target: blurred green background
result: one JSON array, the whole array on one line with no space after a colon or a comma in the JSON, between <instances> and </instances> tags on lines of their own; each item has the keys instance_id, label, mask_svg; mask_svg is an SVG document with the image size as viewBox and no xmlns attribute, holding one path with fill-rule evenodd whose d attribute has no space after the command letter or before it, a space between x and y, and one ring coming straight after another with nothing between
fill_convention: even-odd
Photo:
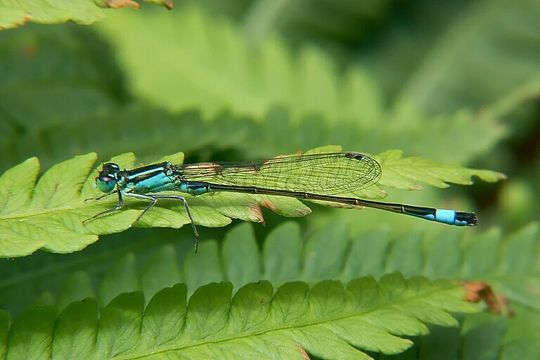
<instances>
[{"instance_id":1,"label":"blurred green background","mask_svg":"<svg viewBox=\"0 0 540 360\"><path fill-rule=\"evenodd\" d=\"M44 25L31 24L0 33L0 166L2 172L29 157L38 156L43 170L75 155L96 150L103 161L116 154L133 150L144 163L178 151L186 152L186 162L257 159L335 143L345 149L376 154L388 149L402 149L406 155L504 172L510 179L502 183L409 193L394 191L387 200L475 210L482 225L477 229L451 229L403 217L369 210L360 212L311 206L315 213L297 221L302 240L343 226L342 237L372 239L375 233L386 241L380 253L381 264L365 268L363 274L379 276L389 271L401 271L407 275L487 280L510 301L517 316L508 322L496 317L469 321L473 324L489 324L476 334L492 351L485 355L517 357L527 342L527 354L540 354L540 280L540 238L537 224L540 212L540 5L537 0L502 1L310 0L209 0L201 1L176 1L174 11L146 4L141 10L108 10L105 19L88 27L74 24ZM111 267L127 267L134 274L144 273L155 253L173 251L179 263L192 248L191 229L136 229L106 237L79 253L65 256L40 252L26 258L0 260L0 306L16 315L32 303L54 303L60 308L78 296L96 295L105 303L120 292L146 288L140 278L108 279ZM260 243L286 220L266 210L266 225L239 225ZM221 241L231 228L202 229L202 239ZM455 267L437 271L438 260L458 256ZM438 241L448 247L438 253L425 250ZM472 270L480 263L491 263L478 273ZM516 273L511 270L523 262L528 265Z\"/></svg>"}]
</instances>

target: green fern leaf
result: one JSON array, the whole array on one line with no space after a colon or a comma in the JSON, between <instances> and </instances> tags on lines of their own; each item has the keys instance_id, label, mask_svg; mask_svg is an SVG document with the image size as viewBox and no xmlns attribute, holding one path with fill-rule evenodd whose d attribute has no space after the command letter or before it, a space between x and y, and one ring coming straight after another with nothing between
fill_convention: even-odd
<instances>
[{"instance_id":1,"label":"green fern leaf","mask_svg":"<svg viewBox=\"0 0 540 360\"><path fill-rule=\"evenodd\" d=\"M63 23L68 21L72 21L82 24L90 24L103 19L105 16L105 12L101 7L109 7L116 8L129 6L139 8L138 2L132 1L100 0L93 1L89 0L63 0L52 3L45 0L22 0L12 1L0 0L0 30L15 28L29 22L48 24ZM145 1L161 4L168 7L173 7L171 0L147 0Z\"/></svg>"},{"instance_id":2,"label":"green fern leaf","mask_svg":"<svg viewBox=\"0 0 540 360\"><path fill-rule=\"evenodd\" d=\"M467 317L460 333L457 329L445 331L437 330L428 337L417 342L422 352L427 343L435 344L439 341L449 341L450 351L476 355L478 348L469 342L506 354L527 348L527 354L540 354L538 325L540 300L537 294L539 269L535 260L536 248L540 235L538 224L533 224L513 234L503 234L497 229L480 232L450 231L437 226L431 232L408 230L406 235L391 234L388 228L363 224L363 234L349 236L358 222L349 227L336 219L330 219L331 224L305 237L301 235L299 226L292 222L285 222L270 233L259 251L252 225L246 224L231 228L221 246L215 241L203 240L198 254L192 254L190 228L183 232L159 230L149 232L135 231L119 235L75 255L59 257L49 253L39 253L29 257L11 260L0 260L0 272L4 275L0 281L0 307L10 311L13 318L31 304L36 304L43 293L51 294L57 312L63 311L67 304L89 297L97 297L97 307L101 308L123 292L142 291L147 300L164 288L182 282L186 284L188 296L210 282L231 281L234 293L253 280L268 279L275 288L289 281L307 281L310 285L329 278L346 282L359 276L374 276L378 278L391 271L398 271L408 276L426 276L432 279L443 278L489 282L499 294L508 298L510 307L516 314L514 320L491 316L479 321ZM515 333L522 333L526 343L516 342ZM433 359L442 350L436 346L431 351ZM481 345L488 333L491 342ZM0 317L0 339L2 339L2 322ZM169 327L165 327L162 333L170 333ZM165 241L172 244L162 246Z\"/></svg>"},{"instance_id":3,"label":"green fern leaf","mask_svg":"<svg viewBox=\"0 0 540 360\"><path fill-rule=\"evenodd\" d=\"M84 150L99 148L105 158L121 151L133 151L141 155L141 159L152 160L164 153L172 153L178 150L178 144L182 144L182 149L191 154L202 151L232 149L251 158L260 158L280 152L294 152L300 149L312 148L324 143L338 143L349 149L360 148L376 152L385 144L419 154L430 148L430 156L441 161L464 162L487 149L504 134L502 127L492 128L486 120L469 124L472 114L463 112L423 126L406 121L404 125L393 125L389 128L377 126L359 129L357 125L345 123L335 126L316 119L305 119L298 125L293 124L289 114L285 111L272 111L264 122L256 123L252 121L223 114L211 125L196 111L186 111L175 115L155 108L137 105L98 114L91 113L70 124L53 124L38 130L30 129L23 135L4 136L6 156L0 159L0 164L5 167L35 154L43 154L42 166L49 166L62 160L67 155L74 155ZM459 152L449 152L448 148L456 148L456 138L464 139ZM126 122L132 124L129 138L124 136ZM159 127L150 125L149 118L160 123ZM292 141L290 134L299 133L302 135ZM488 134L478 141L479 133ZM3 139L0 133L0 147Z\"/></svg>"},{"instance_id":4,"label":"green fern leaf","mask_svg":"<svg viewBox=\"0 0 540 360\"><path fill-rule=\"evenodd\" d=\"M494 102L526 84L532 78L540 76L537 44L540 39L537 25L540 21L540 6L536 0L525 0L519 3L498 0L494 1L479 1L472 3L457 15L456 19L436 42L436 46L427 54L422 54L421 65L400 94L398 107L411 106L422 108L431 113L451 112L461 108L465 105L481 107L488 103ZM493 23L504 24L504 27L492 27ZM511 38L506 35L513 34Z\"/></svg>"},{"instance_id":5,"label":"green fern leaf","mask_svg":"<svg viewBox=\"0 0 540 360\"><path fill-rule=\"evenodd\" d=\"M53 6L50 2L44 1L36 1L20 0L15 2L0 1L0 30L14 28L22 25L30 21L38 23L60 23L68 21L75 21L82 24L89 24L104 18L103 10L98 7L93 1L84 0L70 1L57 1Z\"/></svg>"},{"instance_id":6,"label":"green fern leaf","mask_svg":"<svg viewBox=\"0 0 540 360\"><path fill-rule=\"evenodd\" d=\"M496 182L507 177L503 174L487 170L471 169L466 169L458 165L443 164L417 157L402 158L402 151L396 150L383 152L378 157L384 170L382 177L379 184L385 186L411 190L419 188L419 183L423 183L442 188L448 187L450 183L465 185L473 184L471 178L475 176L486 182Z\"/></svg>"},{"instance_id":7,"label":"green fern leaf","mask_svg":"<svg viewBox=\"0 0 540 360\"><path fill-rule=\"evenodd\" d=\"M92 169L97 154L91 153L55 165L41 177L34 187L39 168L38 159L32 158L6 172L0 179L0 192L3 204L0 217L1 256L8 257L27 255L40 248L53 252L66 253L80 250L97 239L97 235L123 231L133 224L141 210L134 210L129 205L126 209L83 225L83 220L115 206L116 198L110 195L107 200L85 203L85 199L101 196L94 185ZM297 199L280 197L229 193L213 193L197 197L187 196L196 224L213 227L227 225L233 218L258 222L264 221L261 206L267 207L279 214L287 216L303 216L312 211ZM380 158L386 160L385 171L389 171L391 175L385 179L386 184L396 187L411 188L412 184L419 181L438 186L446 186L446 182L469 183L470 176L475 175L489 181L495 181L503 176L493 172L443 166L417 159L401 159L399 153L385 153ZM160 205L140 219L140 225L150 227L180 227L189 222L180 205L161 201ZM124 154L111 160L124 168L132 168L137 165L133 154ZM384 195L379 185L360 191L355 195L370 197L380 197ZM183 154L176 154L165 158L180 165L183 161ZM421 169L424 175L412 173L407 167L415 167ZM331 147L313 151L339 151L341 147Z\"/></svg>"},{"instance_id":8,"label":"green fern leaf","mask_svg":"<svg viewBox=\"0 0 540 360\"><path fill-rule=\"evenodd\" d=\"M253 43L257 43L278 29L284 31L288 38L295 40L306 40L310 42L317 42L332 41L357 47L359 43L369 37L374 22L378 24L391 9L391 2L386 0L370 3L338 2L331 4L319 0L301 1L294 3L263 0L255 3L250 7L244 16L244 25L246 34Z\"/></svg>"},{"instance_id":9,"label":"green fern leaf","mask_svg":"<svg viewBox=\"0 0 540 360\"><path fill-rule=\"evenodd\" d=\"M397 116L384 109L381 89L373 81L368 71L357 66L338 72L339 66L325 52L313 47L299 49L299 55L291 54L282 38L266 39L256 50L250 45L239 27L211 17L199 10L190 9L175 15L177 21L170 24L164 14L145 14L145 18L118 13L116 17L99 25L102 33L118 50L119 58L138 95L155 104L176 111L194 107L202 109L204 118L214 118L225 109L236 115L247 115L259 122L266 121L268 129L243 138L248 140L250 152L264 151L263 155L286 149L292 151L331 142L350 144L351 148L362 148L374 152L384 143L416 153L429 149L436 159L462 162L488 149L504 135L504 130L496 124L497 118L474 122L475 114L461 112L439 118L436 122L422 114L422 109L417 108L399 112ZM145 26L151 26L159 32L162 40L156 43L153 35L143 30ZM162 55L150 59L145 55L150 51ZM460 151L449 153L448 146L455 148L459 142ZM263 150L265 133L272 137L267 142L267 148ZM126 28L135 29L128 34L120 30ZM168 70L157 75L155 68ZM169 95L171 90L177 95L173 100ZM291 143L291 133L298 134ZM277 106L286 111L276 111ZM135 59L145 58L144 63Z\"/></svg>"},{"instance_id":10,"label":"green fern leaf","mask_svg":"<svg viewBox=\"0 0 540 360\"><path fill-rule=\"evenodd\" d=\"M52 251L76 251L97 240L97 236L85 232L79 223L80 214L76 213L80 196L80 191L96 159L96 154L88 154L56 165L43 175L37 185L35 185L36 178L39 171L39 164L37 158L32 158L9 170L0 177L0 190L2 197L0 235L2 242L2 256L16 256L30 253L42 247L46 248Z\"/></svg>"},{"instance_id":11,"label":"green fern leaf","mask_svg":"<svg viewBox=\"0 0 540 360\"><path fill-rule=\"evenodd\" d=\"M298 79L286 102L276 99L273 82L276 76L267 76L268 82L256 83L259 93L247 88L235 77L239 66L243 77L248 70L237 64L250 63L251 78L261 78L260 72L265 61L263 56L254 56L248 50L235 53L234 48L249 48L241 35L235 36L231 48L230 67L212 77L224 79L218 83L197 78L215 71L212 61L222 57L221 48L209 51L207 61L198 61L186 68L182 62L174 62L167 70L166 82L186 76L196 77L193 81L161 84L155 72L156 66L148 62L124 63L122 67L132 78L149 78L142 88L152 96L170 87L184 99L194 98L187 104L175 101L175 109L182 109L182 113L174 114L146 105L122 106L129 94L122 86L122 77L110 55L109 48L89 32L80 29L48 27L39 30L28 27L0 38L0 47L6 48L6 56L0 59L0 75L8 85L1 88L5 93L0 101L4 111L0 115L0 150L4 155L0 160L4 169L38 153L43 166L49 166L65 158L99 148L101 153L108 156L124 151L135 151L144 159L154 159L161 154L175 152L179 142L186 151L232 149L257 157L309 148L325 143L339 143L350 149L360 148L373 153L383 148L401 148L408 153L423 154L428 148L433 159L464 163L493 146L506 132L494 122L497 116L481 116L471 112L462 112L435 118L422 115L419 109L397 116L385 113L380 104L380 89L370 80L357 80L348 91L337 64L317 68L306 76ZM148 35L111 29L106 36L122 33L126 38L116 45L129 62L144 55L145 46L151 46L154 52L179 51L179 57L188 56L201 44L188 37L179 49L168 49L167 42L156 43L153 38L143 41ZM324 88L321 84L329 81L339 84L333 98L339 99L339 111L335 112L330 107L320 110L324 104L317 99L317 108L309 109L301 89ZM214 42L222 43L225 25L199 13L149 14L161 27L168 22L163 17L203 18L205 33ZM285 46L276 48L277 57L292 58L286 62L267 63L268 73L298 73L298 68L308 68L294 59ZM332 63L325 52L309 49L317 62ZM71 64L52 68L58 76L53 85L43 74L49 73L51 64ZM159 33L180 32L195 20L165 29ZM247 113L254 116L258 123L220 111L225 108L234 114ZM193 110L186 111L186 106L209 110L204 114L220 112L216 117L204 116ZM231 87L221 93L222 98L203 94L218 92L221 82ZM351 77L369 77L364 70L350 70ZM124 136L126 122L130 123L129 137ZM148 22L138 14L131 21ZM24 92L9 91L14 87L26 88ZM76 44L96 43L100 46L76 46ZM236 100L235 93L251 95ZM32 53L31 61L20 53ZM124 27L121 22L107 25ZM150 126L154 121L160 123L160 127ZM451 153L447 148L460 148ZM248 105L254 96L255 105ZM144 29L141 24L132 29ZM256 104L265 102L263 109ZM263 46L272 47L270 41ZM171 58L164 55L155 58Z\"/></svg>"},{"instance_id":12,"label":"green fern leaf","mask_svg":"<svg viewBox=\"0 0 540 360\"><path fill-rule=\"evenodd\" d=\"M8 340L1 338L0 348L4 348L8 358L23 355L30 357L120 359L169 357L180 358L232 358L275 357L301 358L302 351L326 359L340 359L344 357L369 358L363 351L393 354L402 352L413 344L404 336L425 335L428 331L426 324L436 324L440 326L456 326L457 322L448 312L474 312L477 308L463 300L465 290L459 285L445 281L431 282L423 278L405 279L397 274L385 276L378 282L370 278L359 278L344 284L338 281L323 281L310 286L301 282L286 283L275 290L270 282L262 281L246 285L233 294L231 283L209 284L198 288L188 300L184 284L161 290L146 305L140 292L121 294L100 311L92 298L72 303L55 319L54 309L47 307L35 307L28 310L14 321L9 330Z\"/></svg>"},{"instance_id":13,"label":"green fern leaf","mask_svg":"<svg viewBox=\"0 0 540 360\"><path fill-rule=\"evenodd\" d=\"M0 60L1 93L0 106L0 138L1 166L2 170L37 154L41 154L40 162L47 167L67 157L93 150L96 147L85 150L82 141L63 150L56 149L53 144L45 145L55 140L54 130L64 127L75 127L82 122L93 122L89 120L110 112L124 102L128 95L123 85L121 73L110 52L108 45L88 28L69 26L32 26L12 31L3 32L0 38L0 46L2 53ZM43 153L58 156L57 161L49 162ZM54 81L50 76L54 73ZM75 131L69 136L75 136Z\"/></svg>"},{"instance_id":14,"label":"green fern leaf","mask_svg":"<svg viewBox=\"0 0 540 360\"><path fill-rule=\"evenodd\" d=\"M346 119L367 124L377 124L382 112L382 99L377 87L367 72L360 69L352 69L342 76L338 71L338 66L327 56L315 48L303 48L299 54L292 54L287 48L283 39L277 38L270 39L256 49L250 46L240 28L221 19L211 18L200 9L193 7L174 14L145 13L145 18L131 16L126 13L114 13L110 20L99 24L98 28L114 45L132 82L135 93L154 103L175 111L195 107L202 109L204 117L213 117L228 108L236 114L249 115L260 121L275 105L287 106L295 122L303 116L317 115L332 123L341 119ZM138 30L143 23L162 35L161 41L157 44L153 34ZM146 46L153 46L154 51L168 54L150 59L146 55ZM134 29L128 35L119 38L118 27ZM143 62L133 61L141 56L147 60ZM169 96L172 90L176 95L174 99ZM168 70L156 73L155 68ZM170 22L172 15L175 21Z\"/></svg>"}]
</instances>

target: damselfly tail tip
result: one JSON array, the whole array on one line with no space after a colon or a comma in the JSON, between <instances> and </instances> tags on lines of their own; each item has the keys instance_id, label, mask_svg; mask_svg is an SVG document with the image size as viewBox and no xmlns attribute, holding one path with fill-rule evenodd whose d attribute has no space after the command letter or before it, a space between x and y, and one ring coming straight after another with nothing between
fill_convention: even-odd
<instances>
[{"instance_id":1,"label":"damselfly tail tip","mask_svg":"<svg viewBox=\"0 0 540 360\"><path fill-rule=\"evenodd\" d=\"M471 212L456 212L456 216L455 218L456 224L470 226L474 226L478 225L478 219L475 213Z\"/></svg>"}]
</instances>

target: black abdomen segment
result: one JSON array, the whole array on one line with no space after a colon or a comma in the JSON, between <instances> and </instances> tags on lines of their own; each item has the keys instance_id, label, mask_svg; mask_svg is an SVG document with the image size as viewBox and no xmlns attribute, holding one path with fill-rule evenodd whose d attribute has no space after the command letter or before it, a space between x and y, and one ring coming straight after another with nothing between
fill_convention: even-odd
<instances>
[{"instance_id":1,"label":"black abdomen segment","mask_svg":"<svg viewBox=\"0 0 540 360\"><path fill-rule=\"evenodd\" d=\"M355 198L342 197L316 194L299 192L295 192L262 188L215 184L199 182L197 193L186 191L195 195L202 194L211 191L222 191L281 196L292 197L300 199L325 201L346 204L356 206L370 207L392 212L403 214L441 223L458 226L473 226L478 224L477 215L471 212L461 212L453 210L441 209L402 204L373 201Z\"/></svg>"}]
</instances>

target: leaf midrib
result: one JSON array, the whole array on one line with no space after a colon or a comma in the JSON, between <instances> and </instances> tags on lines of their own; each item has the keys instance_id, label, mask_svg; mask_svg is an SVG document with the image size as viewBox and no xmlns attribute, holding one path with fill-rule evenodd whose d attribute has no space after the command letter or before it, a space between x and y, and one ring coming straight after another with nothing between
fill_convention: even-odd
<instances>
[{"instance_id":1,"label":"leaf midrib","mask_svg":"<svg viewBox=\"0 0 540 360\"><path fill-rule=\"evenodd\" d=\"M138 355L128 355L112 356L111 359L138 359L157 354L162 354L174 351L180 351L184 349L212 344L223 343L234 340L248 338L285 330L302 328L320 325L328 323L332 323L349 318L366 315L395 305L401 304L423 299L428 298L432 295L450 291L457 288L459 286L454 285L452 286L438 288L435 290L424 292L415 296L400 298L399 301L394 301L384 302L384 303L364 312L360 312L353 314L348 314L330 319L328 318L294 326L283 326L280 328L273 328L260 331L255 331L239 336L233 337L231 336L219 338L215 340L205 342L201 341L195 342L189 345L181 346L155 351L151 351ZM447 312L442 306L437 308ZM427 322L418 320L423 324Z\"/></svg>"},{"instance_id":2,"label":"leaf midrib","mask_svg":"<svg viewBox=\"0 0 540 360\"><path fill-rule=\"evenodd\" d=\"M27 213L16 213L12 216L0 216L0 221L5 220L21 219L45 215L47 214L60 212L68 210L79 210L85 207L90 207L95 206L94 204L90 205L87 205L83 203L82 206L76 207L70 206L66 206L58 207L50 209L45 209L36 211L32 211ZM99 204L105 204L104 202Z\"/></svg>"}]
</instances>

